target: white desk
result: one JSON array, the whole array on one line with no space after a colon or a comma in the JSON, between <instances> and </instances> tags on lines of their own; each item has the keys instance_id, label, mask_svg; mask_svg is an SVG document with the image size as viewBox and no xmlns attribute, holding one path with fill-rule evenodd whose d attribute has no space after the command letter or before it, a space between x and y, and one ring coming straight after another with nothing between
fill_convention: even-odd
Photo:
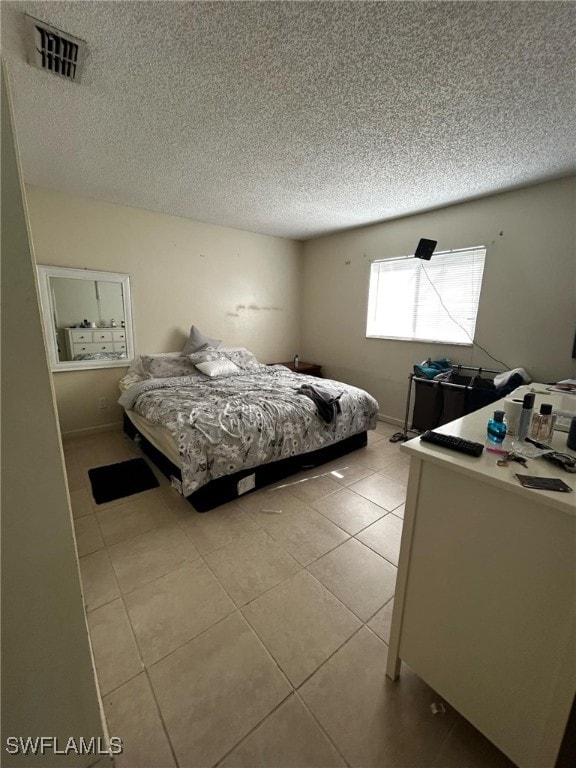
<instances>
[{"instance_id":1,"label":"white desk","mask_svg":"<svg viewBox=\"0 0 576 768\"><path fill-rule=\"evenodd\" d=\"M508 468L496 466L497 455L485 451L478 459L425 443L416 438L401 447L412 456L387 667L387 676L397 679L401 659L521 768L552 768L558 753L576 689L576 477L540 459L529 459L527 469L513 462ZM487 421L498 403L440 427L439 431L484 443ZM542 492L521 487L513 473L560 477L575 489L573 493ZM542 402L551 402L558 408L576 410L576 395L536 394L536 410ZM566 448L567 433L556 432L552 444L554 448L576 455ZM522 387L513 394L519 398L530 387ZM546 385L531 385L539 392Z\"/></svg>"}]
</instances>

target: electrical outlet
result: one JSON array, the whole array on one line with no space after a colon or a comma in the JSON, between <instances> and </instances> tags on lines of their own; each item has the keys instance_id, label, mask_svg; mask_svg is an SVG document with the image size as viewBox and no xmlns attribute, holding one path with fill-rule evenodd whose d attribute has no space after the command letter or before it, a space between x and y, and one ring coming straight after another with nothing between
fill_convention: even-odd
<instances>
[{"instance_id":1,"label":"electrical outlet","mask_svg":"<svg viewBox=\"0 0 576 768\"><path fill-rule=\"evenodd\" d=\"M98 405L99 409L106 409L107 407L107 398L105 397L100 397L98 400Z\"/></svg>"}]
</instances>

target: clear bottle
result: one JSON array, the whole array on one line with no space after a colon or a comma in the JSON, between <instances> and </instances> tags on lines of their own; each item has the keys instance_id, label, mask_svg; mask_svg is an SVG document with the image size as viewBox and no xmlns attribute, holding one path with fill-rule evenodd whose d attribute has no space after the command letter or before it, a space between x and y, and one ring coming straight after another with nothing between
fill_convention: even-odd
<instances>
[{"instance_id":1,"label":"clear bottle","mask_svg":"<svg viewBox=\"0 0 576 768\"><path fill-rule=\"evenodd\" d=\"M299 365L299 356L297 355L295 355L294 360L294 368L297 369Z\"/></svg>"},{"instance_id":2,"label":"clear bottle","mask_svg":"<svg viewBox=\"0 0 576 768\"><path fill-rule=\"evenodd\" d=\"M506 435L506 425L504 422L504 410L495 410L493 418L488 421L487 430L486 448L489 450L494 450L500 452L502 449L502 444Z\"/></svg>"},{"instance_id":3,"label":"clear bottle","mask_svg":"<svg viewBox=\"0 0 576 768\"><path fill-rule=\"evenodd\" d=\"M552 437L556 420L556 414L553 414L551 404L542 403L540 407L540 412L533 415L531 424L530 437L540 442L547 443Z\"/></svg>"}]
</instances>

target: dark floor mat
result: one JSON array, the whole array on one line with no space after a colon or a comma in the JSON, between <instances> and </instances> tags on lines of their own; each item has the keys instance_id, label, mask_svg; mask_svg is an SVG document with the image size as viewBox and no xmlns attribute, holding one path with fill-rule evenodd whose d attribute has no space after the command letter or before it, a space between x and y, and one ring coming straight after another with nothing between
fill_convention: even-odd
<instances>
[{"instance_id":1,"label":"dark floor mat","mask_svg":"<svg viewBox=\"0 0 576 768\"><path fill-rule=\"evenodd\" d=\"M96 503L100 504L148 490L160 486L148 464L141 458L134 459L110 465L89 469L88 473L92 488L92 493Z\"/></svg>"}]
</instances>

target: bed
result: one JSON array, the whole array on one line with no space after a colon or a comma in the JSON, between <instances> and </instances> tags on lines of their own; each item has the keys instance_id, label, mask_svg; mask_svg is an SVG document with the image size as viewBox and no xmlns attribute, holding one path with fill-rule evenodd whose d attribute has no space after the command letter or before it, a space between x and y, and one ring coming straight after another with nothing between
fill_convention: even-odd
<instances>
[{"instance_id":1,"label":"bed","mask_svg":"<svg viewBox=\"0 0 576 768\"><path fill-rule=\"evenodd\" d=\"M126 359L127 355L125 351L121 352L115 352L101 352L85 353L81 353L74 355L73 359L74 361L85 360L117 360Z\"/></svg>"},{"instance_id":2,"label":"bed","mask_svg":"<svg viewBox=\"0 0 576 768\"><path fill-rule=\"evenodd\" d=\"M253 354L244 348L204 349L191 355L173 353L137 357L120 383L121 395L118 403L124 408L124 430L140 443L142 449L198 511L206 511L246 493L299 471L339 457L366 444L367 430L375 429L379 403L365 391L340 382L297 374L280 365L260 364Z\"/></svg>"}]
</instances>

